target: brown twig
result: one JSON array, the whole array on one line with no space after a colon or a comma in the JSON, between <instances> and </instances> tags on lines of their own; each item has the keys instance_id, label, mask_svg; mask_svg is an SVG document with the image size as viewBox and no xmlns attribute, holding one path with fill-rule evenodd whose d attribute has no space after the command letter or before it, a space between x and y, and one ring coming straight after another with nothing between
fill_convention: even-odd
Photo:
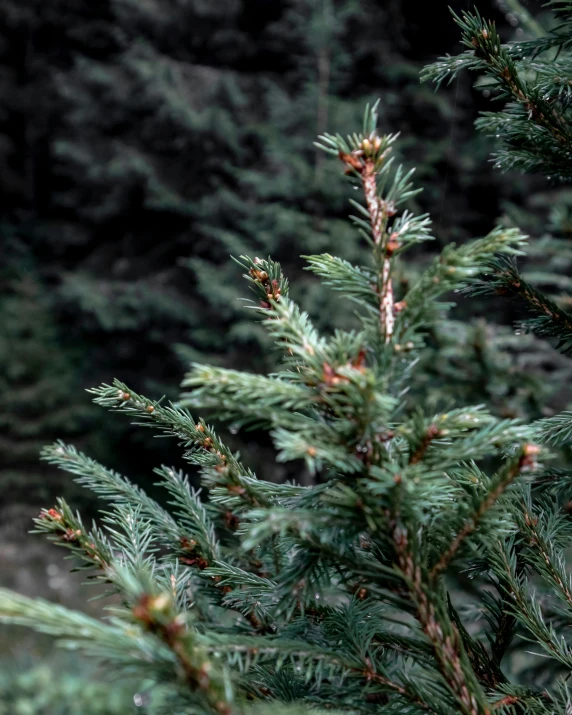
<instances>
[{"instance_id":1,"label":"brown twig","mask_svg":"<svg viewBox=\"0 0 572 715\"><path fill-rule=\"evenodd\" d=\"M226 697L224 685L219 675L215 673L209 660L191 641L191 636L181 616L177 614L169 597L164 594L153 596L143 593L132 609L133 616L143 628L153 634L167 645L176 657L186 682L191 689L202 692L212 711L221 715L232 715L234 711Z\"/></svg>"},{"instance_id":2,"label":"brown twig","mask_svg":"<svg viewBox=\"0 0 572 715\"><path fill-rule=\"evenodd\" d=\"M484 695L480 698L475 697L475 690L481 690L476 678L468 678L460 655L462 648L458 632L451 622L443 623L438 619L435 607L428 596L424 586L421 568L415 561L409 546L408 530L394 523L393 538L397 554L397 564L402 573L416 607L416 614L423 631L432 645L434 654L440 671L448 685L460 708L460 712L466 715L491 715L491 709L484 702Z\"/></svg>"},{"instance_id":3,"label":"brown twig","mask_svg":"<svg viewBox=\"0 0 572 715\"><path fill-rule=\"evenodd\" d=\"M515 704L519 702L519 697L507 695L499 700L492 704L492 709L494 710L504 706L511 705Z\"/></svg>"},{"instance_id":4,"label":"brown twig","mask_svg":"<svg viewBox=\"0 0 572 715\"><path fill-rule=\"evenodd\" d=\"M366 159L361 173L363 188L372 228L372 234L375 245L380 246L383 241L383 226L387 208L386 204L382 202L377 193L377 186L375 168L375 163L373 159ZM390 274L391 266L391 252L386 251L383 259L380 298L380 320L385 334L385 344L389 343L393 334L395 318L394 313L394 304L393 287Z\"/></svg>"},{"instance_id":5,"label":"brown twig","mask_svg":"<svg viewBox=\"0 0 572 715\"><path fill-rule=\"evenodd\" d=\"M411 465L419 463L423 458L432 441L440 435L440 430L435 424L431 424L427 429L420 443L415 451L410 455L409 462Z\"/></svg>"},{"instance_id":6,"label":"brown twig","mask_svg":"<svg viewBox=\"0 0 572 715\"><path fill-rule=\"evenodd\" d=\"M363 152L355 151L350 154L339 152L340 159L358 173L361 177L366 204L370 219L373 240L375 245L383 251L383 255L379 287L380 321L385 338L385 343L388 344L392 338L395 324L393 284L391 278L391 257L398 245L397 241L389 239L384 247L386 235L384 228L385 220L395 214L395 208L391 203L383 201L378 195L376 178L377 170L377 161L373 156L362 157Z\"/></svg>"}]
</instances>

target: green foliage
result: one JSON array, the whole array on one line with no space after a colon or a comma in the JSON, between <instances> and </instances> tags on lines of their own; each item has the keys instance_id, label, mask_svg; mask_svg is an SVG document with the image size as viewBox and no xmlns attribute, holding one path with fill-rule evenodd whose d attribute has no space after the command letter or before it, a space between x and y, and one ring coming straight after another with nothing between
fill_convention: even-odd
<instances>
[{"instance_id":1,"label":"green foliage","mask_svg":"<svg viewBox=\"0 0 572 715\"><path fill-rule=\"evenodd\" d=\"M496 166L505 169L519 169L524 172L541 172L562 184L570 179L570 146L572 137L567 86L572 76L572 57L570 53L570 8L567 2L547 3L554 14L543 18L548 30L525 14L527 37L503 44L494 24L486 20L477 12L454 17L462 32L462 41L468 49L461 56L444 58L424 70L424 77L434 79L439 86L448 76L451 80L462 69L466 68L480 74L477 87L507 103L501 111L485 112L477 123L478 127L496 136L500 149L496 156ZM488 266L487 275L468 289L474 295L495 294L515 298L531 317L517 323L517 333L527 332L551 341L566 355L570 350L569 281L568 276L570 261L568 242L569 195L566 189L536 195L536 203L549 208L547 233L532 215L512 205L506 205L509 221L517 225L527 224L544 235L530 246L524 275L512 260L495 259ZM566 372L559 367L560 380L569 381ZM537 364L541 362L545 350L540 349ZM516 12L523 10L515 1Z\"/></svg>"},{"instance_id":2,"label":"green foliage","mask_svg":"<svg viewBox=\"0 0 572 715\"><path fill-rule=\"evenodd\" d=\"M570 38L571 7L569 2L548 3L556 12L559 23L548 33L537 25L532 28L537 37L525 42L502 44L493 25L485 21L477 14L456 18L463 31L463 42L472 49L458 58L447 58L427 69L427 75L441 82L447 74L463 67L484 72L501 98L513 100L500 112L487 112L477 124L501 139L502 147L497 156L497 166L540 172L557 177L561 182L570 180L570 121L568 91L572 69ZM545 468L530 493L524 495L523 508L518 518L518 530L521 541L533 547L522 551L516 539L500 545L491 555L491 564L498 591L511 600L513 606L509 630L521 626L562 673L567 672L572 664L570 645L563 633L569 618L572 596L570 573L565 556L570 531L569 502L570 489L569 448L572 431L571 412L565 411L534 423L537 440L560 448L560 467ZM566 191L562 191L551 208L549 233L530 250L530 266L523 277L513 260L497 258L490 262L486 275L469 289L473 295L492 293L517 298L531 317L518 324L522 331L553 340L558 350L569 356L571 332L569 281L566 271L569 261L568 231L569 201ZM571 707L568 692L563 683L559 686L563 703L555 712L566 712ZM545 705L534 697L527 705L526 712L544 712ZM555 672L539 666L537 673L553 683ZM517 691L503 690L515 700L509 704L521 702ZM500 622L503 613L499 607L496 619Z\"/></svg>"},{"instance_id":3,"label":"green foliage","mask_svg":"<svg viewBox=\"0 0 572 715\"><path fill-rule=\"evenodd\" d=\"M548 3L555 11L557 25L552 30L532 39L503 44L494 23L484 20L477 11L454 17L462 32L462 42L469 49L459 56L443 58L424 70L423 78L432 79L439 85L446 80L452 81L460 70L467 69L483 73L487 83L479 85L493 93L495 98L506 102L503 111L484 112L477 123L478 127L500 140L500 147L495 156L496 166L505 170L516 169L526 172L541 172L546 175L568 180L572 177L570 114L569 102L572 65L570 34L572 18L569 2L552 2Z\"/></svg>"},{"instance_id":4,"label":"green foliage","mask_svg":"<svg viewBox=\"0 0 572 715\"><path fill-rule=\"evenodd\" d=\"M544 469L536 460L549 454L532 442L540 429L496 416L484 407L460 405L435 411L420 398L414 406L404 398L426 348L426 340L447 307L437 302L444 293L467 286L494 256L522 253L525 238L515 229L497 228L485 237L459 247L448 246L401 296L396 278L406 247L429 239L427 217L397 211L405 196L413 196L408 173L391 167L388 156L394 137L377 134L375 107L366 111L362 133L346 137L323 135L321 144L341 159L350 181L363 192L357 224L370 250L367 263L355 265L325 254L308 257L309 268L351 300L357 311L353 329L322 333L293 300L280 264L269 260L240 258L254 298L250 306L272 338L280 360L278 372L263 375L194 364L184 381L186 391L177 405L150 400L119 381L92 390L97 403L178 441L188 462L199 470L207 498L198 495L182 472L165 466L156 471L171 503L166 509L128 480L60 442L45 450L44 457L109 502L100 525L88 530L63 500L36 519L37 529L70 550L97 581L103 581L116 597L105 622L43 601L0 590L0 617L44 632L139 678L156 683L169 711L221 715L266 712L411 713L565 713L569 704L565 682L572 662L569 643L560 630L572 606L565 556L572 532L555 495L569 477ZM255 475L204 420L195 420L188 409L203 408L241 428L254 425L269 431L279 459L301 473L303 462L315 476L312 484L281 483ZM545 651L547 661L524 657L530 640ZM462 573L472 575L471 587L464 585Z\"/></svg>"},{"instance_id":5,"label":"green foliage","mask_svg":"<svg viewBox=\"0 0 572 715\"><path fill-rule=\"evenodd\" d=\"M70 349L46 302L46 290L34 274L13 276L0 300L0 312L2 316L2 329L0 333L0 394L2 401L0 420L0 460L3 466L0 482L0 500L5 501L9 495L14 501L31 490L46 499L50 493L39 473L37 462L38 452L49 435L75 438L92 420L81 398L81 391L76 375L82 353Z\"/></svg>"},{"instance_id":6,"label":"green foliage","mask_svg":"<svg viewBox=\"0 0 572 715\"><path fill-rule=\"evenodd\" d=\"M29 668L18 670L11 664L4 663L0 675L0 715L122 715L147 711L135 707L132 690L123 683L110 684L99 681L96 675L90 672L56 672L56 668L44 664ZM69 669L69 663L64 660L59 667Z\"/></svg>"},{"instance_id":7,"label":"green foliage","mask_svg":"<svg viewBox=\"0 0 572 715\"><path fill-rule=\"evenodd\" d=\"M523 322L521 326L524 330L528 330L541 337L557 338L557 349L568 355L572 350L572 316L561 308L553 301L539 291L518 273L515 263L510 261L500 259L487 266L491 273L491 280L484 280L471 287L471 292L475 294L491 293L496 294L507 294L520 299L535 316Z\"/></svg>"},{"instance_id":8,"label":"green foliage","mask_svg":"<svg viewBox=\"0 0 572 715\"><path fill-rule=\"evenodd\" d=\"M505 170L517 169L527 173L540 172L552 180L553 189L535 193L526 201L526 208L505 202L505 221L538 236L528 248L526 262L518 268L515 261L495 258L489 264L485 275L467 290L472 296L487 295L504 296L516 299L514 305L506 304L511 313L510 319L523 308L530 317L516 322L516 335L526 333L535 376L544 375L544 384L563 384L569 381L569 364L551 355L548 340L567 356L570 343L570 284L569 280L570 254L568 244L569 191L561 186L570 179L570 149L572 136L567 88L572 77L572 56L570 52L570 9L568 3L547 3L549 11L536 22L517 0L509 3L516 23L521 22L520 36L509 42L503 42L495 24L476 11L453 16L462 31L462 42L468 49L459 56L446 56L424 70L423 79L434 79L438 86L448 78L450 82L464 68L478 74L477 89L505 104L500 110L483 112L476 126L497 138L495 165ZM538 407L545 417L566 406L569 398L565 390L560 391L560 399L551 399L546 390L539 387L536 391L536 407L528 412L527 418L539 418ZM489 344L496 342L490 330ZM516 414L522 414L522 404L516 408Z\"/></svg>"}]
</instances>

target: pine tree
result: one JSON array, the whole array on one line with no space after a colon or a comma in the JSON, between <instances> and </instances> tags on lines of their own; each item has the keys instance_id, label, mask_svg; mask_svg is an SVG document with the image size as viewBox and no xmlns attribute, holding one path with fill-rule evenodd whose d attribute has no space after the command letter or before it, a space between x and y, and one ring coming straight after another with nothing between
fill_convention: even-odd
<instances>
[{"instance_id":1,"label":"pine tree","mask_svg":"<svg viewBox=\"0 0 572 715\"><path fill-rule=\"evenodd\" d=\"M120 599L106 622L46 602L27 599L5 590L0 592L1 619L37 628L114 665L152 680L171 712L236 713L275 712L302 712L564 713L569 705L565 677L572 664L570 646L557 629L569 615L572 600L563 552L571 526L556 501L569 479L552 480L537 499L540 449L534 442L535 428L495 417L482 407L462 406L436 413L408 405L405 396L429 327L444 314L440 297L474 279L492 255L518 255L525 241L517 230L498 228L485 237L460 246L448 245L413 286L401 295L393 273L411 247L430 238L429 217L412 213L403 206L414 194L410 172L393 168L389 155L396 136L377 134L375 109L366 111L362 133L321 136L321 146L341 160L349 179L364 195L353 220L370 251L369 263L360 267L327 253L307 257L309 269L359 309L355 328L321 335L290 296L289 283L277 261L243 256L239 259L255 298L251 305L283 355L280 371L268 376L196 364L185 379L181 404L166 405L138 394L119 381L93 389L96 402L180 441L188 461L200 469L208 501L192 489L184 473L163 465L156 474L169 496L169 510L151 499L142 489L62 442L46 449L43 457L74 475L77 481L111 503L98 526L86 527L63 499L39 516L36 529L67 548ZM188 409L200 406L241 428L258 425L270 430L280 461L304 462L315 475L315 485L279 484L257 477L203 420L195 421ZM529 648L522 636L546 653L522 669L522 655ZM471 574L470 604L460 603L458 585L467 571Z\"/></svg>"},{"instance_id":2,"label":"pine tree","mask_svg":"<svg viewBox=\"0 0 572 715\"><path fill-rule=\"evenodd\" d=\"M524 39L503 44L494 24L476 12L454 17L462 32L462 43L469 48L459 57L446 57L425 69L424 78L434 79L438 86L447 78L451 79L464 68L481 74L479 85L505 104L501 111L486 111L477 122L477 128L496 138L498 147L494 156L496 168L542 174L552 183L549 191L545 186L539 202L550 207L547 230L541 240L535 241L529 248L524 275L513 260L492 260L488 265L488 275L471 288L472 295L503 294L514 299L519 306L527 308L532 317L518 322L519 332L549 340L565 355L570 353L572 324L568 310L570 302L568 270L570 265L569 234L570 199L569 190L572 143L572 119L569 87L572 80L572 56L570 38L572 27L572 6L568 1L547 3L554 12L548 30L528 16L518 2L512 3L517 11L526 15L528 36ZM512 221L521 226L525 223L538 226L525 212L513 206L508 206ZM563 417L555 416L559 424Z\"/></svg>"},{"instance_id":3,"label":"pine tree","mask_svg":"<svg viewBox=\"0 0 572 715\"><path fill-rule=\"evenodd\" d=\"M489 102L491 98L504 105L500 111L484 111L475 124L480 131L494 138L497 150L493 157L496 168L501 168L514 181L521 180L514 169L520 169L523 174L549 173L551 156L558 156L564 168L568 160L564 151L548 146L554 137L539 114L550 111L552 116L562 107L561 121L566 121L567 102L557 87L565 81L565 69L570 60L566 44L566 4L548 3L546 11L537 19L516 0L501 4L513 29L507 35L513 40L503 43L500 38L503 32L477 12L453 16L462 30L462 42L468 49L461 55L444 57L423 71L422 78L435 80L438 87L447 80L450 84L464 68L478 75L475 87ZM560 387L570 381L570 362L550 349L545 331L532 331L518 323L516 336L512 326L519 311L517 304L505 302L505 307L496 318L481 326L481 337L475 340L475 359L467 361L467 352L458 359L458 347L447 348L453 356L453 363L446 365L445 375L450 376L465 366L478 379L493 378L486 390L504 413L531 419L552 414L564 406L569 397ZM527 192L521 194L516 201L502 200L502 224L517 227L534 238L527 247L527 255L520 265L525 268L525 278L566 309L570 257L566 239L570 200L564 173L548 177L550 182L534 176ZM486 291L481 284L472 297L505 290L498 285ZM479 300L475 308L486 316L492 303ZM474 373L475 363L483 368ZM488 267L495 272L495 260ZM463 383L470 390L470 379ZM510 368L504 371L501 366L508 364Z\"/></svg>"},{"instance_id":4,"label":"pine tree","mask_svg":"<svg viewBox=\"0 0 572 715\"><path fill-rule=\"evenodd\" d=\"M557 25L550 31L545 33L539 28L540 36L520 42L502 43L494 23L486 20L476 11L454 17L462 31L462 42L468 49L458 57L446 57L426 69L422 77L432 79L439 85L446 80L452 81L460 70L466 69L483 73L487 79L486 85L482 85L498 99L506 102L502 111L484 113L477 123L477 127L500 140L500 145L495 155L496 167L504 170L515 169L529 173L540 172L549 177L570 180L571 162L569 150L572 139L570 132L569 110L571 62L570 51L570 26L572 22L572 7L568 0L553 0L546 4L555 9Z\"/></svg>"},{"instance_id":5,"label":"pine tree","mask_svg":"<svg viewBox=\"0 0 572 715\"><path fill-rule=\"evenodd\" d=\"M2 330L0 334L0 391L3 407L0 419L0 461L3 466L0 482L0 504L15 504L28 498L31 490L41 499L49 498L54 492L54 484L47 485L38 463L38 453L49 435L77 440L79 433L93 420L80 396L82 391L76 376L83 354L70 348L42 299L43 288L32 275L13 275L7 280L0 303ZM61 481L57 489L64 488Z\"/></svg>"}]
</instances>

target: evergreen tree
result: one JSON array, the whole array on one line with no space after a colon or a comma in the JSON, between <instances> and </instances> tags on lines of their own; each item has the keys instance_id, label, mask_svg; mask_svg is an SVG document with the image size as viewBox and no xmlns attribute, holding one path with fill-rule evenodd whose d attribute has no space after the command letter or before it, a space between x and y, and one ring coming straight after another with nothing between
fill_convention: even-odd
<instances>
[{"instance_id":1,"label":"evergreen tree","mask_svg":"<svg viewBox=\"0 0 572 715\"><path fill-rule=\"evenodd\" d=\"M54 484L46 485L45 477L38 468L38 454L48 435L75 439L93 419L76 395L82 391L75 378L76 368L82 357L81 352L70 349L49 311L40 299L42 289L31 275L14 277L0 299L0 312L2 316L2 330L0 334L0 364L5 368L0 374L0 392L3 406L0 418L0 460L2 464L1 493L5 502L8 494L14 504L26 497L32 489L43 500L53 494ZM61 481L57 488L64 488Z\"/></svg>"},{"instance_id":2,"label":"evergreen tree","mask_svg":"<svg viewBox=\"0 0 572 715\"><path fill-rule=\"evenodd\" d=\"M486 273L469 289L472 295L499 295L512 298L518 315L517 336L522 340L535 336L548 341L565 357L569 358L571 348L569 219L570 213L570 147L572 129L567 87L572 80L572 58L570 43L572 27L572 5L567 1L547 3L556 15L545 17L540 24L528 16L518 2L510 2L515 11L526 15L529 37L510 43L502 43L494 25L475 12L455 18L463 33L463 43L470 49L457 58L447 57L427 69L426 76L442 81L447 75L465 67L481 74L481 86L490 87L494 97L507 102L500 111L484 113L478 124L479 129L494 135L500 145L495 155L495 167L543 174L550 184L532 199L549 208L547 225L537 229L543 236L528 248L523 272L514 260L494 259L488 263ZM569 409L536 422L535 429L538 441L548 443L559 458L539 474L536 481L536 500L541 507L550 500L554 528L549 535L550 540L558 538L558 522L567 526L570 512L570 439L572 435L572 414ZM547 582L547 599L570 583L570 571L563 559L560 563L559 574L552 568L549 556L538 569ZM538 218L509 205L510 220L521 225L525 221L538 228ZM569 380L557 374L555 380L565 404L570 405ZM537 629L545 628L542 612L538 608ZM525 524L524 535L536 529L537 523ZM560 620L560 614L555 628L565 627L566 617ZM543 549L551 542L541 539L539 543Z\"/></svg>"},{"instance_id":3,"label":"evergreen tree","mask_svg":"<svg viewBox=\"0 0 572 715\"><path fill-rule=\"evenodd\" d=\"M569 150L571 141L569 116L570 40L570 24L572 20L572 7L567 0L554 0L546 4L556 9L557 26L545 33L539 28L539 36L531 39L503 44L494 23L486 20L477 12L454 16L462 31L462 42L468 49L458 57L446 57L426 69L423 76L434 80L438 86L445 80L452 81L460 70L466 69L483 73L487 80L485 87L498 99L506 102L502 111L485 112L477 123L477 127L500 140L500 145L495 155L496 167L506 170L515 169L529 173L540 172L549 177L570 180L571 157Z\"/></svg>"},{"instance_id":4,"label":"evergreen tree","mask_svg":"<svg viewBox=\"0 0 572 715\"><path fill-rule=\"evenodd\" d=\"M465 68L480 73L479 85L505 104L501 111L486 111L477 122L477 128L497 138L498 148L494 158L496 168L543 174L552 184L552 189L539 196L540 202L550 207L547 230L542 238L531 245L524 276L518 271L514 260L493 260L488 264L489 275L470 290L474 294L506 294L531 311L533 317L518 324L519 330L552 341L565 355L570 352L569 281L570 253L569 244L570 193L567 187L570 180L572 129L568 90L572 77L572 56L570 42L572 26L572 5L565 1L547 3L556 13L548 21L549 31L528 17L529 36L524 39L503 44L494 24L476 12L454 17L462 32L462 41L469 49L457 57L446 57L425 69L424 76L435 80L439 84ZM521 226L526 222L538 230L538 219L509 204L508 211L511 221ZM526 13L518 3L513 2L516 11Z\"/></svg>"},{"instance_id":5,"label":"evergreen tree","mask_svg":"<svg viewBox=\"0 0 572 715\"><path fill-rule=\"evenodd\" d=\"M168 492L172 509L164 509L136 485L61 442L46 449L44 456L111 503L100 525L87 529L63 499L37 519L37 529L68 549L120 598L109 621L100 621L47 602L30 600L5 590L0 592L0 614L4 620L34 627L153 682L172 712L236 713L299 712L565 713L570 705L565 681L572 663L570 646L558 629L569 616L572 600L563 551L570 538L570 526L555 497L568 485L568 477L555 480L538 497L536 428L497 418L481 407L463 406L435 413L420 403L411 410L404 398L428 329L446 310L439 298L473 280L493 254L515 255L525 243L518 230L497 228L483 239L444 248L415 284L402 293L394 272L412 247L430 238L429 218L403 208L414 194L410 172L393 168L389 155L395 136L377 134L375 110L366 111L362 133L321 136L321 146L341 160L350 180L364 196L354 221L371 253L367 265L356 265L327 253L307 257L309 269L358 307L356 327L322 335L290 296L289 283L277 261L243 256L240 260L255 297L252 305L283 357L279 373L264 375L196 364L185 379L181 405L165 405L138 394L120 381L94 389L95 401L179 440L190 463L199 466L209 501L200 499L182 472L165 466L157 470L159 482ZM280 461L304 462L316 476L315 485L277 484L254 475L203 420L195 421L187 408L201 406L240 427L259 425L270 430ZM458 586L467 570L472 575L469 605L459 602ZM522 662L530 640L547 655Z\"/></svg>"},{"instance_id":6,"label":"evergreen tree","mask_svg":"<svg viewBox=\"0 0 572 715\"><path fill-rule=\"evenodd\" d=\"M539 124L534 112L525 113L533 101L547 102L554 106L558 83L565 81L561 70L569 61L565 47L558 49L559 37L565 37L566 31L558 16L559 3L548 3L548 10L540 14L538 20L516 0L500 3L507 14L512 41L502 44L495 23L484 19L478 12L453 15L463 31L462 42L469 49L459 56L447 56L425 69L421 78L435 80L439 87L444 81L452 82L464 68L468 68L477 74L476 88L488 101L491 97L506 104L500 112L484 111L476 122L477 128L495 138L498 150L494 158L496 167L510 172L510 180L518 180L518 175L511 169L520 168L524 173L547 172L549 155L559 152L554 147L548 151L544 145L546 126ZM486 385L491 404L505 414L532 419L552 414L565 405L570 396L560 386L570 381L570 362L552 351L544 333L524 330L519 325L515 336L512 326L518 314L518 307L505 302L504 310L495 303L496 318L481 323L471 335L459 324L445 331L444 351L453 358L445 362L444 375L449 380L461 371ZM566 307L570 257L566 239L570 200L565 178L552 177L551 186L538 177L529 186L529 191L520 195L517 200L502 200L502 225L514 226L535 237L527 247L526 276L538 288L545 290L560 304ZM473 358L448 336L459 332L463 335L462 343L474 348ZM484 314L489 313L491 302L471 303ZM456 383L471 390L471 378ZM531 163L523 160L526 153L537 158ZM562 151L559 158L565 163L567 159ZM479 289L473 296L487 292Z\"/></svg>"}]
</instances>

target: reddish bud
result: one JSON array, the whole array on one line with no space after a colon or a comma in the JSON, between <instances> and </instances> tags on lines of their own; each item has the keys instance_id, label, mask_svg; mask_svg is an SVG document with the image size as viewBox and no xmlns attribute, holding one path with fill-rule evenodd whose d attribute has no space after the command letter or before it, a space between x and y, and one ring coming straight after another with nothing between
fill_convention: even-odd
<instances>
[{"instance_id":1,"label":"reddish bud","mask_svg":"<svg viewBox=\"0 0 572 715\"><path fill-rule=\"evenodd\" d=\"M230 530L235 530L239 524L239 520L237 516L233 514L229 509L224 515L225 522L227 526Z\"/></svg>"},{"instance_id":2,"label":"reddish bud","mask_svg":"<svg viewBox=\"0 0 572 715\"><path fill-rule=\"evenodd\" d=\"M60 522L64 520L62 514L52 507L48 510L43 510L40 515L40 519L51 519L55 521L59 521Z\"/></svg>"}]
</instances>

